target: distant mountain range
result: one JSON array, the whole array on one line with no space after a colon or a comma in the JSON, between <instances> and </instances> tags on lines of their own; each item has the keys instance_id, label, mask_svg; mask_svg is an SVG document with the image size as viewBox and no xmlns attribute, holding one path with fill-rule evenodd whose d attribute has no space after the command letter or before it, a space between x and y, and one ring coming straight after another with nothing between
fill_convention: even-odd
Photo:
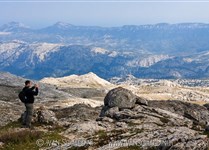
<instances>
[{"instance_id":1,"label":"distant mountain range","mask_svg":"<svg viewBox=\"0 0 209 150\"><path fill-rule=\"evenodd\" d=\"M106 79L116 76L123 76L130 74L140 78L209 78L209 24L195 23L169 24L164 23L152 25L141 25L137 26L131 25L119 27L76 26L71 24L60 22L48 27L40 29L33 29L21 23L15 22L11 22L0 27L0 70L27 77L38 79L51 76L55 77L60 76L65 76L71 74L84 74L89 72L93 72Z\"/></svg>"},{"instance_id":2,"label":"distant mountain range","mask_svg":"<svg viewBox=\"0 0 209 150\"><path fill-rule=\"evenodd\" d=\"M0 27L0 32L9 33L6 35L0 36L0 40L3 41L20 40L28 42L38 42L57 43L74 44L87 45L91 45L101 47L112 50L121 50L142 51L155 53L178 54L187 54L187 53L204 51L209 49L209 24L195 23L168 24L164 23L152 25L128 25L120 27L108 27L86 26L76 26L68 23L58 22L51 26L45 28L39 29L32 29L25 25L21 23L11 22Z\"/></svg>"}]
</instances>

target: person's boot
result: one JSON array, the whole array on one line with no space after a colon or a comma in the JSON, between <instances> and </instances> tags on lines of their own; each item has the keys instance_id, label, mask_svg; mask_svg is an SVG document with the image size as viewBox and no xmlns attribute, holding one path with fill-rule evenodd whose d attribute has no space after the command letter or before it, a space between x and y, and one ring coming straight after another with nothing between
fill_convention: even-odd
<instances>
[{"instance_id":1,"label":"person's boot","mask_svg":"<svg viewBox=\"0 0 209 150\"><path fill-rule=\"evenodd\" d=\"M21 128L27 128L26 124L22 124Z\"/></svg>"}]
</instances>

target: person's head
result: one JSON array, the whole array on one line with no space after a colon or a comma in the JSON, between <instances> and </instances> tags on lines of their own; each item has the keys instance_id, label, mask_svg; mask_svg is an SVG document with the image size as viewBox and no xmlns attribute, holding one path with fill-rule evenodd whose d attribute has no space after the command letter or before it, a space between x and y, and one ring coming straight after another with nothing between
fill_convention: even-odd
<instances>
[{"instance_id":1,"label":"person's head","mask_svg":"<svg viewBox=\"0 0 209 150\"><path fill-rule=\"evenodd\" d=\"M26 88L27 87L31 87L32 86L32 82L30 80L26 80L25 83Z\"/></svg>"}]
</instances>

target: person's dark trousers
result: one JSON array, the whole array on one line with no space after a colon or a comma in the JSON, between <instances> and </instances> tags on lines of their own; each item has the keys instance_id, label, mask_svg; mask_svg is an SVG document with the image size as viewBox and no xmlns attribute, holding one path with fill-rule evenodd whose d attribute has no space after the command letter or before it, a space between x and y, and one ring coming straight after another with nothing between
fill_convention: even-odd
<instances>
[{"instance_id":1,"label":"person's dark trousers","mask_svg":"<svg viewBox=\"0 0 209 150\"><path fill-rule=\"evenodd\" d=\"M23 118L23 125L25 125L27 127L31 127L31 123L33 115L33 104L32 103L28 103L26 104L25 105L26 109L25 114Z\"/></svg>"}]
</instances>

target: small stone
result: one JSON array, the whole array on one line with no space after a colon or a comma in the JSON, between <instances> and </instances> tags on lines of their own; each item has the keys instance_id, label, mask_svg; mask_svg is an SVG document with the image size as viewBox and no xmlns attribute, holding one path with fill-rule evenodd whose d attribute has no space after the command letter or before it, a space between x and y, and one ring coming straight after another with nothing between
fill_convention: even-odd
<instances>
[{"instance_id":1,"label":"small stone","mask_svg":"<svg viewBox=\"0 0 209 150\"><path fill-rule=\"evenodd\" d=\"M114 120L108 117L105 117L101 120L103 121L112 123L113 121L114 123Z\"/></svg>"},{"instance_id":2,"label":"small stone","mask_svg":"<svg viewBox=\"0 0 209 150\"><path fill-rule=\"evenodd\" d=\"M0 142L0 148L3 147L4 143L2 142Z\"/></svg>"},{"instance_id":3,"label":"small stone","mask_svg":"<svg viewBox=\"0 0 209 150\"><path fill-rule=\"evenodd\" d=\"M129 126L124 122L117 122L116 125L117 127L126 128Z\"/></svg>"}]
</instances>

